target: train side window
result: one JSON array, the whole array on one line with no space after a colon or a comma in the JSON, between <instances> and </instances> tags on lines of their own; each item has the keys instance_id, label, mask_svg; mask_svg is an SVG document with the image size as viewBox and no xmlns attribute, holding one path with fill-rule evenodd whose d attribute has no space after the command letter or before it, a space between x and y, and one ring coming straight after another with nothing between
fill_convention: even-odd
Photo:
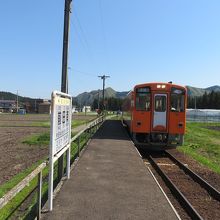
<instances>
[{"instance_id":1,"label":"train side window","mask_svg":"<svg viewBox=\"0 0 220 220\"><path fill-rule=\"evenodd\" d=\"M149 88L140 88L136 89L136 110L145 111L149 111L150 109L150 92Z\"/></svg>"},{"instance_id":2,"label":"train side window","mask_svg":"<svg viewBox=\"0 0 220 220\"><path fill-rule=\"evenodd\" d=\"M185 94L184 90L183 90L172 88L171 93L171 107L170 105L171 109L170 110L174 112L184 112L185 110Z\"/></svg>"},{"instance_id":3,"label":"train side window","mask_svg":"<svg viewBox=\"0 0 220 220\"><path fill-rule=\"evenodd\" d=\"M155 98L155 111L158 112L165 112L166 110L166 96L164 96L156 95Z\"/></svg>"}]
</instances>

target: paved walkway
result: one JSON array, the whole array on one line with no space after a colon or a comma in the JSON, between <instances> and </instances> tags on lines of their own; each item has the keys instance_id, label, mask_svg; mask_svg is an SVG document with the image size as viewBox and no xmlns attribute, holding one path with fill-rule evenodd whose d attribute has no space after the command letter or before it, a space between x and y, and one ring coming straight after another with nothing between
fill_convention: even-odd
<instances>
[{"instance_id":1,"label":"paved walkway","mask_svg":"<svg viewBox=\"0 0 220 220\"><path fill-rule=\"evenodd\" d=\"M169 220L178 219L168 202L142 161L120 122L121 121L108 120L102 126L92 140L71 174L70 180L66 181L64 185L54 201L54 210L46 215L44 219L58 220L73 219L81 220L88 219L100 220L115 219L123 220L128 219L134 219Z\"/></svg>"}]
</instances>

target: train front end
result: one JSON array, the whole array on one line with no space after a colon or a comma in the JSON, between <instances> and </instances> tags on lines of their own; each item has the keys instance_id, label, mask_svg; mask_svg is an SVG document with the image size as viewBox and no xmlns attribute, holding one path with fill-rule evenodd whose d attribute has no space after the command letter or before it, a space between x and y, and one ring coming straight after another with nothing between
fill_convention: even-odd
<instances>
[{"instance_id":1,"label":"train front end","mask_svg":"<svg viewBox=\"0 0 220 220\"><path fill-rule=\"evenodd\" d=\"M134 103L133 104L131 119L131 124L130 129L134 141L137 146L145 148L147 147L158 148L166 148L179 146L183 144L185 130L186 120L186 88L181 86L168 83L149 83L135 86L133 94L133 100L130 101Z\"/></svg>"}]
</instances>

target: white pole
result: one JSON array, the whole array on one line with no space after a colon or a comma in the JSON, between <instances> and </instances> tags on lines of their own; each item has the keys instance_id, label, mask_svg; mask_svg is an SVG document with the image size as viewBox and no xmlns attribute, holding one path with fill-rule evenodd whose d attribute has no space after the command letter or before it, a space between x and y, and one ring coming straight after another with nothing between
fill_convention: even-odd
<instances>
[{"instance_id":1,"label":"white pole","mask_svg":"<svg viewBox=\"0 0 220 220\"><path fill-rule=\"evenodd\" d=\"M54 166L54 160L53 162L54 154L54 136L55 138L54 129L55 123L53 119L55 119L55 114L54 107L53 107L55 104L55 95L56 94L52 93L51 98L51 117L50 138L50 142L49 157L49 172L48 193L49 207L49 211L52 211L53 207L53 184Z\"/></svg>"},{"instance_id":2,"label":"white pole","mask_svg":"<svg viewBox=\"0 0 220 220\"><path fill-rule=\"evenodd\" d=\"M67 179L71 178L70 177L70 168L71 152L71 135L72 119L72 110L71 112L72 106L72 98L69 100L71 100L70 103L71 103L70 105L70 109L69 124L69 133L70 131L69 136L69 148L67 150Z\"/></svg>"},{"instance_id":3,"label":"white pole","mask_svg":"<svg viewBox=\"0 0 220 220\"><path fill-rule=\"evenodd\" d=\"M70 177L70 145L69 148L67 150L67 179L71 178Z\"/></svg>"},{"instance_id":4,"label":"white pole","mask_svg":"<svg viewBox=\"0 0 220 220\"><path fill-rule=\"evenodd\" d=\"M52 159L50 159L49 166L49 188L48 192L49 206L49 211L52 211L53 207L53 163Z\"/></svg>"}]
</instances>

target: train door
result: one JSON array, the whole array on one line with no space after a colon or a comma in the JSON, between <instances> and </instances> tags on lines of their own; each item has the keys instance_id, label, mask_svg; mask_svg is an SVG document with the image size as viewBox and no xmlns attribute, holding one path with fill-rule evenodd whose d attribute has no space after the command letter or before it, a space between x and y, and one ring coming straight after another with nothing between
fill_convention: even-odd
<instances>
[{"instance_id":1,"label":"train door","mask_svg":"<svg viewBox=\"0 0 220 220\"><path fill-rule=\"evenodd\" d=\"M156 93L158 94L153 94L153 99L154 103L153 108L153 115L152 130L160 132L167 131L167 94L162 94Z\"/></svg>"}]
</instances>

